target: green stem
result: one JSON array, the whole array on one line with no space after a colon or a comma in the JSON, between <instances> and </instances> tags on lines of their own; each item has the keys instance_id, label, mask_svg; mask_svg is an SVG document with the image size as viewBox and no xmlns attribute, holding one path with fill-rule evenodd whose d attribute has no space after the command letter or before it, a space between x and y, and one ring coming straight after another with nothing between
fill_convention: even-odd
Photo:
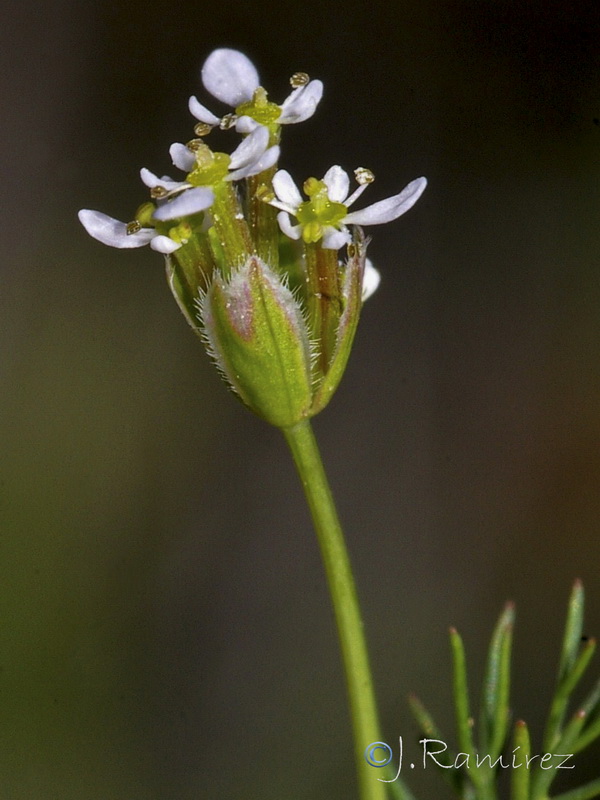
<instances>
[{"instance_id":1,"label":"green stem","mask_svg":"<svg viewBox=\"0 0 600 800\"><path fill-rule=\"evenodd\" d=\"M317 534L335 613L346 676L354 736L354 746L361 800L386 800L385 784L378 780L377 769L365 762L364 751L368 744L380 740L379 724L372 679L363 627L352 570L342 531L314 435L309 421L305 420L292 427L283 430L302 482Z\"/></svg>"},{"instance_id":2,"label":"green stem","mask_svg":"<svg viewBox=\"0 0 600 800\"><path fill-rule=\"evenodd\" d=\"M254 246L247 223L243 217L242 212L236 192L231 182L222 181L212 187L215 197L211 211L212 222L226 261L223 271L227 278L234 267L239 267L255 251Z\"/></svg>"},{"instance_id":3,"label":"green stem","mask_svg":"<svg viewBox=\"0 0 600 800\"><path fill-rule=\"evenodd\" d=\"M275 166L247 179L247 216L257 253L276 273L279 268L279 229L276 210L261 199L265 192L272 192L272 178L277 170Z\"/></svg>"},{"instance_id":4,"label":"green stem","mask_svg":"<svg viewBox=\"0 0 600 800\"><path fill-rule=\"evenodd\" d=\"M306 244L305 249L305 256L308 296L308 315L313 324L312 333L319 343L319 366L322 373L326 373L330 364L331 357L336 345L342 302L340 296L340 271L338 261L338 254L336 250L323 248L318 244Z\"/></svg>"}]
</instances>

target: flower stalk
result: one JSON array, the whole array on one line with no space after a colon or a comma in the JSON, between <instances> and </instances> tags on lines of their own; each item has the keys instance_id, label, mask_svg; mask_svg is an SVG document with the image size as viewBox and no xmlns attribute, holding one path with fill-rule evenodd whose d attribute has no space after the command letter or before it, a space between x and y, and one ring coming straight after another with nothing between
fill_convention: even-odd
<instances>
[{"instance_id":1,"label":"flower stalk","mask_svg":"<svg viewBox=\"0 0 600 800\"><path fill-rule=\"evenodd\" d=\"M337 260L337 251L320 247L309 243L305 248L309 317L313 326L312 335L320 341L321 346L319 350L320 368L325 373L328 368L335 345L340 315L343 304L340 290L339 271Z\"/></svg>"},{"instance_id":2,"label":"flower stalk","mask_svg":"<svg viewBox=\"0 0 600 800\"><path fill-rule=\"evenodd\" d=\"M271 190L272 180L277 168L273 167L256 176L248 178L248 221L253 237L258 255L277 272L279 267L279 229L275 209L262 200L263 195Z\"/></svg>"},{"instance_id":3,"label":"flower stalk","mask_svg":"<svg viewBox=\"0 0 600 800\"><path fill-rule=\"evenodd\" d=\"M373 770L364 758L365 746L380 739L380 730L374 690L363 624L352 569L341 526L310 422L306 420L283 430L302 483L317 535L334 610L341 648L353 727L354 749L361 800L386 800L386 786L373 775Z\"/></svg>"}]
</instances>

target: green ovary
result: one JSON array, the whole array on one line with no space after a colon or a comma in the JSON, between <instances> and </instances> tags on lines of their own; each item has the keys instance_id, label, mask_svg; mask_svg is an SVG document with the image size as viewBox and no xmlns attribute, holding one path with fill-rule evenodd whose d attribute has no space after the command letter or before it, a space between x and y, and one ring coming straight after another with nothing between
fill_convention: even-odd
<instances>
[{"instance_id":1,"label":"green ovary","mask_svg":"<svg viewBox=\"0 0 600 800\"><path fill-rule=\"evenodd\" d=\"M255 90L252 101L248 101L239 105L235 110L236 116L249 116L257 122L265 126L270 126L278 120L281 114L281 110L279 106L268 101L266 92L261 86Z\"/></svg>"},{"instance_id":2,"label":"green ovary","mask_svg":"<svg viewBox=\"0 0 600 800\"><path fill-rule=\"evenodd\" d=\"M301 204L296 213L297 220L302 226L302 235L305 242L312 243L319 241L322 237L324 226L338 227L349 211L344 204L336 202L330 200L324 182L309 178L304 187L311 199Z\"/></svg>"},{"instance_id":3,"label":"green ovary","mask_svg":"<svg viewBox=\"0 0 600 800\"><path fill-rule=\"evenodd\" d=\"M196 161L196 165L192 171L187 175L187 181L193 186L213 186L219 183L227 176L231 160L229 155L222 153L213 153L207 145L202 145L195 151Z\"/></svg>"}]
</instances>

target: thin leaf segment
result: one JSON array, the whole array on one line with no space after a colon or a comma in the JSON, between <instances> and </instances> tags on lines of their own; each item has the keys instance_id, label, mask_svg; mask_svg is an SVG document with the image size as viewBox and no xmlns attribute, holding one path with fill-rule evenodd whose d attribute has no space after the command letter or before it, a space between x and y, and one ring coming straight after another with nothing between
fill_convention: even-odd
<instances>
[{"instance_id":1,"label":"thin leaf segment","mask_svg":"<svg viewBox=\"0 0 600 800\"><path fill-rule=\"evenodd\" d=\"M584 590L580 581L576 581L570 598L555 691L552 699L541 750L533 750L527 724L518 718L514 724L512 742L509 738L512 712L510 701L510 659L515 606L508 604L498 620L489 647L479 713L479 724L476 729L471 714L465 652L461 637L454 628L449 632L454 668L454 700L457 730L458 750L448 748L435 758L442 774L460 798L476 800L496 800L499 796L499 778L509 769L510 800L549 800L552 782L566 770L574 767L574 756L600 737L600 680L574 711L569 711L573 694L580 682L595 650L596 641L583 636ZM446 742L431 714L414 695L410 700L411 710L425 736ZM587 800L600 795L600 780L595 780L576 789L553 796L554 800Z\"/></svg>"}]
</instances>

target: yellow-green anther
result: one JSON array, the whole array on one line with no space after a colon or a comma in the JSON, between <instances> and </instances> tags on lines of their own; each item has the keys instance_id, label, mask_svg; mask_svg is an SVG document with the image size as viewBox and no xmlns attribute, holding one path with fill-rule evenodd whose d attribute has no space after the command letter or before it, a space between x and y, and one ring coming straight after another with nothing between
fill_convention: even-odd
<instances>
[{"instance_id":1,"label":"yellow-green anther","mask_svg":"<svg viewBox=\"0 0 600 800\"><path fill-rule=\"evenodd\" d=\"M221 130L228 130L234 127L237 121L237 115L232 113L224 115L221 119L219 126Z\"/></svg>"},{"instance_id":2,"label":"yellow-green anther","mask_svg":"<svg viewBox=\"0 0 600 800\"><path fill-rule=\"evenodd\" d=\"M126 235L131 236L140 232L142 228L142 226L138 220L134 220L126 223Z\"/></svg>"},{"instance_id":3,"label":"yellow-green anther","mask_svg":"<svg viewBox=\"0 0 600 800\"><path fill-rule=\"evenodd\" d=\"M277 122L281 114L281 110L278 105L268 101L267 97L267 93L262 87L258 87L255 91L252 100L241 104L236 109L236 113L237 117L246 116L250 117L260 124L267 126Z\"/></svg>"},{"instance_id":4,"label":"yellow-green anther","mask_svg":"<svg viewBox=\"0 0 600 800\"><path fill-rule=\"evenodd\" d=\"M304 72L295 72L290 79L290 83L293 88L299 88L307 85L310 81L309 75Z\"/></svg>"},{"instance_id":5,"label":"yellow-green anther","mask_svg":"<svg viewBox=\"0 0 600 800\"><path fill-rule=\"evenodd\" d=\"M137 210L135 214L135 220L139 222L142 227L154 228L156 224L152 217L153 214L156 209L156 205L150 202L144 202Z\"/></svg>"},{"instance_id":6,"label":"yellow-green anther","mask_svg":"<svg viewBox=\"0 0 600 800\"><path fill-rule=\"evenodd\" d=\"M162 199L168 197L168 190L164 187L160 185L154 185L150 190L150 196L154 199Z\"/></svg>"},{"instance_id":7,"label":"yellow-green anther","mask_svg":"<svg viewBox=\"0 0 600 800\"><path fill-rule=\"evenodd\" d=\"M202 122L198 122L194 127L194 131L196 136L200 137L208 135L212 131L212 126L206 123Z\"/></svg>"}]
</instances>

